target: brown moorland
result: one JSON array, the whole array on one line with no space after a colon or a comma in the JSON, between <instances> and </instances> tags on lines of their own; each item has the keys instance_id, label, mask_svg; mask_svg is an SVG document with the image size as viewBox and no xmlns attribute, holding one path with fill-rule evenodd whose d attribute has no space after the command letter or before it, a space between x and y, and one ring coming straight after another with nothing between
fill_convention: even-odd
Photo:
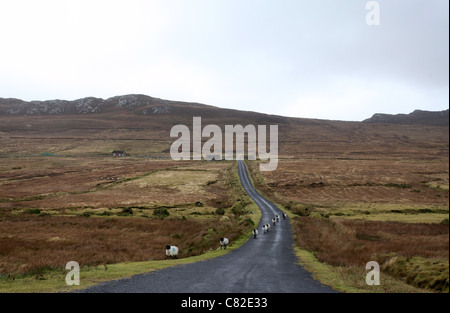
<instances>
[{"instance_id":1,"label":"brown moorland","mask_svg":"<svg viewBox=\"0 0 450 313\"><path fill-rule=\"evenodd\" d=\"M358 268L374 258L380 261L386 273L419 287L437 291L448 291L448 273L446 283L432 283L448 271L448 188L449 140L448 125L369 123L300 119L223 109L197 104L170 102L170 109L158 111L162 101L155 101L128 107L103 107L100 113L48 114L44 112L35 115L5 114L9 104L0 103L0 178L1 242L4 247L2 266L10 271L34 268L18 256L26 251L35 257L49 241L56 247L70 241L60 232L71 218L78 222L72 233L86 234L79 248L85 244L93 251L113 251L120 246L112 242L104 246L97 236L113 241L112 234L91 233L92 240L88 245L89 233L111 219L117 219L116 234L127 228L131 235L150 240L141 223L152 225L152 229L169 229L178 223L192 223L192 228L186 226L186 232L207 234L211 224L220 221L239 228L245 217L235 219L231 209L244 201L244 195L235 189L238 184L234 164L227 162L172 162L168 151L175 138L168 137L171 127L177 124L191 125L193 116L202 116L202 125L279 125L279 159L277 171L260 173L256 162L247 162L256 186L267 196L298 217L293 220L298 246L312 252L320 261L335 267ZM92 264L129 259L152 258L151 254L141 254L125 249L121 253L115 252L102 258L90 253ZM26 228L38 227L43 233L33 241L25 243ZM127 158L112 158L111 150L126 150ZM228 221L214 213L223 207ZM169 217L152 214L167 209ZM199 253L205 249L200 244L191 253ZM429 273L426 278L417 276L418 271ZM39 257L48 260L48 250ZM179 242L185 252L187 243ZM32 250L34 244L42 248ZM137 223L135 227L125 223Z\"/></svg>"}]
</instances>

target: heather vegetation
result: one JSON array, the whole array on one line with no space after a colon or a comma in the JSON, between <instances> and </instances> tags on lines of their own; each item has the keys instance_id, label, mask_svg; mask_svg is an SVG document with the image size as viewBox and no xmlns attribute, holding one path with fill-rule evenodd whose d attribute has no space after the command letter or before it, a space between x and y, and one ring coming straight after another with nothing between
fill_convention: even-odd
<instances>
[{"instance_id":1,"label":"heather vegetation","mask_svg":"<svg viewBox=\"0 0 450 313\"><path fill-rule=\"evenodd\" d=\"M87 267L98 267L91 282L115 278L217 254L218 238L225 236L230 239L230 247L248 237L252 228L258 221L258 211L240 186L235 162L172 161L169 152L173 138L169 137L171 127L176 124L191 125L193 116L201 116L203 124L228 125L279 125L279 167L273 172L259 172L259 161L246 162L256 188L290 215L300 258L317 277L339 290L348 291L381 292L448 291L449 137L448 123L436 123L431 120L424 124L380 124L374 120L369 123L300 119L223 109L199 104L170 102L144 97L124 97L120 106L98 103L99 110L78 112L69 102L40 104L32 113L28 104L19 104L16 111L8 113L14 107L7 103L1 103L0 129L0 288L7 291L60 290L49 282L54 272L64 272L62 266L73 258L80 262L84 275L90 275ZM377 290L366 286L364 264L376 259L382 267L382 285ZM165 244L174 244L180 247L180 260L162 261ZM125 150L127 157L112 157L112 150ZM47 111L60 106L62 111ZM46 283L48 289L40 289Z\"/></svg>"}]
</instances>

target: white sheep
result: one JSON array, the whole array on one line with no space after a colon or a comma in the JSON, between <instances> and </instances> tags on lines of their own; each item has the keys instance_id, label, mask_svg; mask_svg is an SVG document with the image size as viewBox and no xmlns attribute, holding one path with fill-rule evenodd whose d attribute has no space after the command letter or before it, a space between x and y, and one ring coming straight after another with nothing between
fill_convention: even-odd
<instances>
[{"instance_id":1,"label":"white sheep","mask_svg":"<svg viewBox=\"0 0 450 313\"><path fill-rule=\"evenodd\" d=\"M220 240L221 250L222 248L226 249L227 245L229 244L229 240L226 238L220 238Z\"/></svg>"},{"instance_id":2,"label":"white sheep","mask_svg":"<svg viewBox=\"0 0 450 313\"><path fill-rule=\"evenodd\" d=\"M255 238L256 238L258 234L258 230L256 229L255 228L252 232L252 233L254 237Z\"/></svg>"},{"instance_id":3,"label":"white sheep","mask_svg":"<svg viewBox=\"0 0 450 313\"><path fill-rule=\"evenodd\" d=\"M178 247L169 245L166 245L166 256L168 257L172 257L177 258L178 253L179 251Z\"/></svg>"},{"instance_id":4,"label":"white sheep","mask_svg":"<svg viewBox=\"0 0 450 313\"><path fill-rule=\"evenodd\" d=\"M278 214L275 216L277 222L281 221L280 220L280 218Z\"/></svg>"},{"instance_id":5,"label":"white sheep","mask_svg":"<svg viewBox=\"0 0 450 313\"><path fill-rule=\"evenodd\" d=\"M263 233L266 233L268 230L267 226L265 223L262 227Z\"/></svg>"},{"instance_id":6,"label":"white sheep","mask_svg":"<svg viewBox=\"0 0 450 313\"><path fill-rule=\"evenodd\" d=\"M276 222L276 218L272 218L272 222L275 227Z\"/></svg>"},{"instance_id":7,"label":"white sheep","mask_svg":"<svg viewBox=\"0 0 450 313\"><path fill-rule=\"evenodd\" d=\"M286 219L287 215L286 213L283 213L283 218Z\"/></svg>"}]
</instances>

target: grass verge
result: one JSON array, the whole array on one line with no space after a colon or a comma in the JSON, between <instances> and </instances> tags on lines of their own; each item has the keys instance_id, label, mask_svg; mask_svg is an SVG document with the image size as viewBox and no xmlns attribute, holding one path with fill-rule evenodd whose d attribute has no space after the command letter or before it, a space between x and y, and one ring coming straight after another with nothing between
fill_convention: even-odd
<instances>
[{"instance_id":1,"label":"grass verge","mask_svg":"<svg viewBox=\"0 0 450 313\"><path fill-rule=\"evenodd\" d=\"M65 282L65 277L68 271L59 271L55 270L49 271L43 275L24 276L13 280L7 277L0 279L0 293L29 293L34 292L38 293L61 292L72 292L83 289L93 285L112 280L125 278L169 267L203 261L221 256L238 248L250 237L248 236L242 236L235 241L225 250L216 250L210 251L201 255L179 259L172 259L155 261L133 262L129 263L127 262L107 265L95 266L87 266L80 269L80 286L68 286Z\"/></svg>"},{"instance_id":2,"label":"grass verge","mask_svg":"<svg viewBox=\"0 0 450 313\"><path fill-rule=\"evenodd\" d=\"M421 293L428 292L405 283L400 280L393 278L389 275L385 275L381 273L380 278L381 284L370 286L365 283L365 280L367 273L364 268L350 267L335 267L318 261L313 252L312 252L295 247L295 253L299 260L299 264L301 265L312 274L314 278L324 284L329 286L338 291L346 293L384 293L388 292L393 293Z\"/></svg>"}]
</instances>

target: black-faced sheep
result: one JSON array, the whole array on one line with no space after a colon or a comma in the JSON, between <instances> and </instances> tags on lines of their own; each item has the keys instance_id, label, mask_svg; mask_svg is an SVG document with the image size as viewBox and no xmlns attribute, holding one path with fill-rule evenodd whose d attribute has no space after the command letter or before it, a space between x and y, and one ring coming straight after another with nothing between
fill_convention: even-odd
<instances>
[{"instance_id":1,"label":"black-faced sheep","mask_svg":"<svg viewBox=\"0 0 450 313\"><path fill-rule=\"evenodd\" d=\"M276 222L276 218L272 218L272 222L275 227Z\"/></svg>"},{"instance_id":2,"label":"black-faced sheep","mask_svg":"<svg viewBox=\"0 0 450 313\"><path fill-rule=\"evenodd\" d=\"M283 218L286 219L287 215L286 213L283 213Z\"/></svg>"},{"instance_id":3,"label":"black-faced sheep","mask_svg":"<svg viewBox=\"0 0 450 313\"><path fill-rule=\"evenodd\" d=\"M178 247L169 245L166 245L166 256L168 257L172 257L177 258L178 253L179 251Z\"/></svg>"},{"instance_id":4,"label":"black-faced sheep","mask_svg":"<svg viewBox=\"0 0 450 313\"><path fill-rule=\"evenodd\" d=\"M280 220L280 218L278 214L275 216L277 222L281 221Z\"/></svg>"},{"instance_id":5,"label":"black-faced sheep","mask_svg":"<svg viewBox=\"0 0 450 313\"><path fill-rule=\"evenodd\" d=\"M255 238L256 238L258 234L258 230L256 229L255 228L252 232L252 233L254 237Z\"/></svg>"},{"instance_id":6,"label":"black-faced sheep","mask_svg":"<svg viewBox=\"0 0 450 313\"><path fill-rule=\"evenodd\" d=\"M228 244L229 244L229 240L226 238L220 238L220 240L221 250L222 248L226 249Z\"/></svg>"}]
</instances>

